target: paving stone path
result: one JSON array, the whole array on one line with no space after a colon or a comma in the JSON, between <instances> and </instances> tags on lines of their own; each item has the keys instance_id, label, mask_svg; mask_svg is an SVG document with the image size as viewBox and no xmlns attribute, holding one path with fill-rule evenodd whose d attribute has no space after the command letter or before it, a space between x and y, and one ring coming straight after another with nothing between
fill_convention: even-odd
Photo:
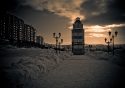
<instances>
[{"instance_id":1,"label":"paving stone path","mask_svg":"<svg viewBox=\"0 0 125 88\"><path fill-rule=\"evenodd\" d=\"M91 58L87 55L74 55L69 58L62 61L62 63L57 66L54 70L49 72L43 76L42 76L37 79L33 80L30 84L30 85L24 87L29 88L125 88L125 69L122 67L116 65L106 60L99 60Z\"/></svg>"}]
</instances>

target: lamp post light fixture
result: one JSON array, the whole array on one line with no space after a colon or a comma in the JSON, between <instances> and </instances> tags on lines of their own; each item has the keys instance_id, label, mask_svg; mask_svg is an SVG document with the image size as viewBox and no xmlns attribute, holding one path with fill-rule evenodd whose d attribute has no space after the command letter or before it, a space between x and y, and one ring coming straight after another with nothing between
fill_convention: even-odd
<instances>
[{"instance_id":1,"label":"lamp post light fixture","mask_svg":"<svg viewBox=\"0 0 125 88\"><path fill-rule=\"evenodd\" d=\"M109 35L111 38L113 42L113 55L114 53L114 38L117 37L118 32L116 30L115 34L112 34L110 30L109 33L108 31Z\"/></svg>"},{"instance_id":2,"label":"lamp post light fixture","mask_svg":"<svg viewBox=\"0 0 125 88\"><path fill-rule=\"evenodd\" d=\"M64 43L63 42L63 39L61 39L61 41L59 43L59 54L60 52L60 44Z\"/></svg>"},{"instance_id":3,"label":"lamp post light fixture","mask_svg":"<svg viewBox=\"0 0 125 88\"><path fill-rule=\"evenodd\" d=\"M109 53L109 46L112 41L112 39L109 40L111 41L107 41L107 38L103 39L106 41L104 42L108 44L108 55Z\"/></svg>"},{"instance_id":4,"label":"lamp post light fixture","mask_svg":"<svg viewBox=\"0 0 125 88\"><path fill-rule=\"evenodd\" d=\"M56 40L56 54L57 52L57 46L58 40L61 36L61 33L57 34L60 36L56 36L56 33L53 33L53 36Z\"/></svg>"}]
</instances>

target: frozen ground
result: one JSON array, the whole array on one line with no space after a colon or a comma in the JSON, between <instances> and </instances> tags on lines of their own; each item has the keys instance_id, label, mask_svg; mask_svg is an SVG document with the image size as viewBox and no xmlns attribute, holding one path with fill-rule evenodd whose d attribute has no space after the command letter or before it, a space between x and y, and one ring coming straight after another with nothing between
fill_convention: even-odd
<instances>
[{"instance_id":1,"label":"frozen ground","mask_svg":"<svg viewBox=\"0 0 125 88\"><path fill-rule=\"evenodd\" d=\"M71 53L67 51L61 52L61 54L56 54L54 50L52 49L42 49L36 48L28 49L22 48L24 49L15 48L11 48L9 49L1 49L0 54L1 57L0 62L0 75L1 85L4 85L5 88L125 88L125 79L124 58L125 49L115 51L116 55L108 55L107 52L97 51L90 52L86 52L85 55L71 55ZM12 85L12 87L9 86Z\"/></svg>"}]
</instances>

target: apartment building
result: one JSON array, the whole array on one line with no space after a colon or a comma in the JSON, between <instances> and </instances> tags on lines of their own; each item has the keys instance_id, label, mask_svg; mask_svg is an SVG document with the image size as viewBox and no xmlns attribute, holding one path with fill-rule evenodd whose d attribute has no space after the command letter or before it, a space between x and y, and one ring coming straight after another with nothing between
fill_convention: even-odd
<instances>
[{"instance_id":1,"label":"apartment building","mask_svg":"<svg viewBox=\"0 0 125 88\"><path fill-rule=\"evenodd\" d=\"M42 45L43 45L44 41L44 38L41 36L36 36L36 43Z\"/></svg>"},{"instance_id":2,"label":"apartment building","mask_svg":"<svg viewBox=\"0 0 125 88\"><path fill-rule=\"evenodd\" d=\"M33 45L37 42L39 41L36 40L37 30L32 26L24 23L24 21L16 16L9 13L5 11L3 11L0 15L0 20L1 18L0 23L0 29L1 27L0 32L0 43L1 43L5 44L3 42L7 41L11 44L19 45L22 44L27 45L28 42L28 45L32 46ZM43 44L43 37L41 37L41 41L40 44Z\"/></svg>"},{"instance_id":3,"label":"apartment building","mask_svg":"<svg viewBox=\"0 0 125 88\"><path fill-rule=\"evenodd\" d=\"M6 11L2 11L0 15L0 43L2 43L8 39L8 35L7 24L7 12Z\"/></svg>"}]
</instances>

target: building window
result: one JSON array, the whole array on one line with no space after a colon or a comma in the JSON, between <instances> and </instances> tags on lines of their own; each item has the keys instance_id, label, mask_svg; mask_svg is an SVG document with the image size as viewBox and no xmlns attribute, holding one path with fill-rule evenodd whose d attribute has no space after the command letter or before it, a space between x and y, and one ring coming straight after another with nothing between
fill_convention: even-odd
<instances>
[{"instance_id":1,"label":"building window","mask_svg":"<svg viewBox=\"0 0 125 88\"><path fill-rule=\"evenodd\" d=\"M79 28L79 25L75 26L78 28Z\"/></svg>"},{"instance_id":2,"label":"building window","mask_svg":"<svg viewBox=\"0 0 125 88\"><path fill-rule=\"evenodd\" d=\"M79 36L79 33L76 35Z\"/></svg>"}]
</instances>

